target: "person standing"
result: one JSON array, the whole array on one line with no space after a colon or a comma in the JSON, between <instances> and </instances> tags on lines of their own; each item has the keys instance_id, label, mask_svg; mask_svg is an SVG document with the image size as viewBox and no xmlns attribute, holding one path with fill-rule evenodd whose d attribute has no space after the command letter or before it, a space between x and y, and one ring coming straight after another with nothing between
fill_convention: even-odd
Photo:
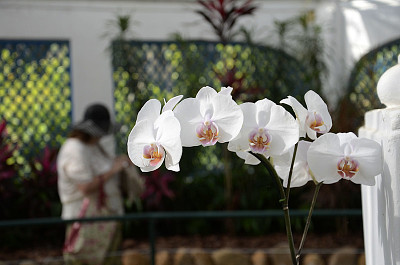
<instances>
[{"instance_id":1,"label":"person standing","mask_svg":"<svg viewBox=\"0 0 400 265\"><path fill-rule=\"evenodd\" d=\"M101 138L114 132L116 127L111 121L110 114L107 108L101 104L92 104L85 111L83 120L75 125L60 150L57 159L58 183L58 190L62 205L62 219L69 219L113 215L120 215L124 213L123 202L118 175L125 168L132 164L126 155L113 157L106 152L100 144ZM110 253L119 249L122 237L120 225L114 221L105 222L76 222L67 225L66 234L63 253L65 264L74 265L88 264L92 265L111 264L120 264L120 257L110 257Z\"/></svg>"}]
</instances>

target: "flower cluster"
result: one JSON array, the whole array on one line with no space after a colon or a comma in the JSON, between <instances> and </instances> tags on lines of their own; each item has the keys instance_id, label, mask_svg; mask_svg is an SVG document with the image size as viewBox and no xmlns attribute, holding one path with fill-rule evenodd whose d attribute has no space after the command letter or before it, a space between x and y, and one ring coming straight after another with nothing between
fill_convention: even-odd
<instances>
[{"instance_id":1,"label":"flower cluster","mask_svg":"<svg viewBox=\"0 0 400 265\"><path fill-rule=\"evenodd\" d=\"M232 87L224 87L218 92L210 87L202 87L194 98L186 98L181 101L182 96L175 97L166 102L161 112L161 103L154 99L148 100L138 114L137 121L128 138L128 154L133 163L145 172L159 168L164 160L167 169L179 172L179 163L182 153L182 147L205 146L228 142L228 150L234 152L248 164L253 165L260 163L260 155L273 162L275 168L285 187L289 184L293 187L301 186L311 180L317 183L331 184L342 179L350 180L356 184L375 185L375 177L382 171L382 157L380 144L372 140L359 138L354 133L328 133L333 125L327 106L318 94L310 90L305 95L306 109L298 100L290 96L279 102L292 107L295 117L282 106L275 103L268 99L263 99L254 103L246 102L239 105L231 98ZM290 167L293 167L293 174L289 177ZM292 165L292 157L295 152L295 159Z\"/></svg>"}]
</instances>

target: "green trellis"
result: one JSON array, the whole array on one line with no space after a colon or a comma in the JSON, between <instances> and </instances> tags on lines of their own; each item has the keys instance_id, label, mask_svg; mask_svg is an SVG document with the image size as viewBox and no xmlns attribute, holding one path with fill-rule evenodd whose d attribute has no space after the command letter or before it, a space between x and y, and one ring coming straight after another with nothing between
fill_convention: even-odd
<instances>
[{"instance_id":1,"label":"green trellis","mask_svg":"<svg viewBox=\"0 0 400 265\"><path fill-rule=\"evenodd\" d=\"M276 102L289 95L296 96L301 100L306 91L313 88L311 82L307 81L306 72L307 68L294 58L275 48L238 43L222 44L217 42L197 41L167 42L156 42L126 41L121 40L113 42L114 92L116 119L123 127L117 138L119 152L124 152L127 136L135 121L137 112L148 98L168 99L175 95L194 96L201 87L208 85L218 89L222 86L232 85L234 89L233 96L238 101L253 101L266 97Z\"/></svg>"},{"instance_id":2,"label":"green trellis","mask_svg":"<svg viewBox=\"0 0 400 265\"><path fill-rule=\"evenodd\" d=\"M0 40L0 117L7 120L7 129L12 141L19 147L10 162L20 164L24 173L29 173L29 167L28 160L40 154L45 147L58 148L65 138L67 132L71 122L71 99L69 41L36 41L14 40Z\"/></svg>"},{"instance_id":3,"label":"green trellis","mask_svg":"<svg viewBox=\"0 0 400 265\"><path fill-rule=\"evenodd\" d=\"M364 115L367 111L384 107L381 103L377 95L376 87L380 77L387 69L397 64L398 62L398 56L400 53L400 38L380 46L367 53L356 63L351 73L348 85L348 89L342 105L341 116L344 116L340 119L347 124L349 131L356 131L362 124L364 119Z\"/></svg>"}]
</instances>

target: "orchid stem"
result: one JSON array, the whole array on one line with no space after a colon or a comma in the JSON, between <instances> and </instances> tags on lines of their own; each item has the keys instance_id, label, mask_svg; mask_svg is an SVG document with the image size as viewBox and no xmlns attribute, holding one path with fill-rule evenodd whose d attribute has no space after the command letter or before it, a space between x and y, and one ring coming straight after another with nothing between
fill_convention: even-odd
<instances>
[{"instance_id":1,"label":"orchid stem","mask_svg":"<svg viewBox=\"0 0 400 265\"><path fill-rule=\"evenodd\" d=\"M322 184L322 182L316 185L312 201L306 223L303 233L300 245L298 249L297 255L297 259L300 257L305 241L311 221L312 214L315 207L316 202L319 191Z\"/></svg>"},{"instance_id":2,"label":"orchid stem","mask_svg":"<svg viewBox=\"0 0 400 265\"><path fill-rule=\"evenodd\" d=\"M293 171L294 164L298 147L298 142L297 142L294 147L293 155L290 168L288 179L286 191L286 198L289 203L290 188L291 182Z\"/></svg>"},{"instance_id":3,"label":"orchid stem","mask_svg":"<svg viewBox=\"0 0 400 265\"><path fill-rule=\"evenodd\" d=\"M280 201L282 205L282 210L284 211L284 215L286 231L287 236L289 245L290 253L293 265L297 265L297 262L294 243L293 236L291 228L291 224L289 211L288 202L282 183L278 175L273 167L269 161L265 156L251 152L249 152L253 155L261 161L261 162L267 170L275 179L278 185L281 197Z\"/></svg>"}]
</instances>

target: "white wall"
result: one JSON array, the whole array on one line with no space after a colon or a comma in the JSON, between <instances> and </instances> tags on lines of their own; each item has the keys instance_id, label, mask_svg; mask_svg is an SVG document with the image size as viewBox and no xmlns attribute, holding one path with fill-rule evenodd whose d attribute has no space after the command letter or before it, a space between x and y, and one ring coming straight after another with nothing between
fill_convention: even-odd
<instances>
[{"instance_id":1,"label":"white wall","mask_svg":"<svg viewBox=\"0 0 400 265\"><path fill-rule=\"evenodd\" d=\"M356 60L357 60L370 50L392 40L400 38L400 1L396 0L384 0L376 1L359 0L341 3L341 13L343 14L345 26L345 34L346 38L344 40L346 48L346 54L347 64L350 65Z\"/></svg>"},{"instance_id":2,"label":"white wall","mask_svg":"<svg viewBox=\"0 0 400 265\"><path fill-rule=\"evenodd\" d=\"M134 22L132 26L132 34L135 39L148 40L164 40L169 39L172 33L180 32L185 38L198 39L215 39L211 30L194 11L199 6L192 2L167 2L111 1L47 1L9 0L0 2L0 38L4 39L66 39L70 41L72 66L73 109L74 120L79 120L87 104L94 101L101 101L112 107L112 79L110 57L106 50L112 34L107 38L101 37L106 33L117 32L117 28L111 28L106 24L120 15L131 14ZM257 3L260 7L253 17L242 21L256 31L260 40L267 41L269 37L268 33L271 29L273 20L288 18L297 15L301 11L314 6L310 1L266 1Z\"/></svg>"},{"instance_id":3,"label":"white wall","mask_svg":"<svg viewBox=\"0 0 400 265\"><path fill-rule=\"evenodd\" d=\"M165 40L170 39L171 34L178 32L188 39L215 39L210 27L193 11L199 6L193 1L142 1L68 0L0 0L0 39L65 39L70 41L72 69L73 109L73 121L79 120L87 104L100 101L111 107L113 103L112 86L113 88L110 56L106 50L113 34L117 29L106 25L118 15L131 14L133 22L132 27L132 36L139 40ZM316 8L317 17L322 26L327 45L331 77L328 81L329 89L326 93L333 103L341 92L343 83L352 62L370 47L392 37L399 29L400 15L395 16L400 9L398 1L396 8L391 4L376 5L367 12L362 2L378 2L376 1L343 1L277 0L256 1L259 8L253 16L244 19L241 23L254 32L257 40L272 44L271 35L274 20L281 20L293 17L308 9ZM385 18L377 8L391 13L390 27L379 30L378 39L374 38L365 44L362 37L367 33L359 31L360 26L369 27L375 25L366 23L371 15L382 24L386 23ZM356 21L352 18L355 11L364 19ZM105 33L109 33L108 38L102 37ZM380 0L386 2L391 0Z\"/></svg>"}]
</instances>

